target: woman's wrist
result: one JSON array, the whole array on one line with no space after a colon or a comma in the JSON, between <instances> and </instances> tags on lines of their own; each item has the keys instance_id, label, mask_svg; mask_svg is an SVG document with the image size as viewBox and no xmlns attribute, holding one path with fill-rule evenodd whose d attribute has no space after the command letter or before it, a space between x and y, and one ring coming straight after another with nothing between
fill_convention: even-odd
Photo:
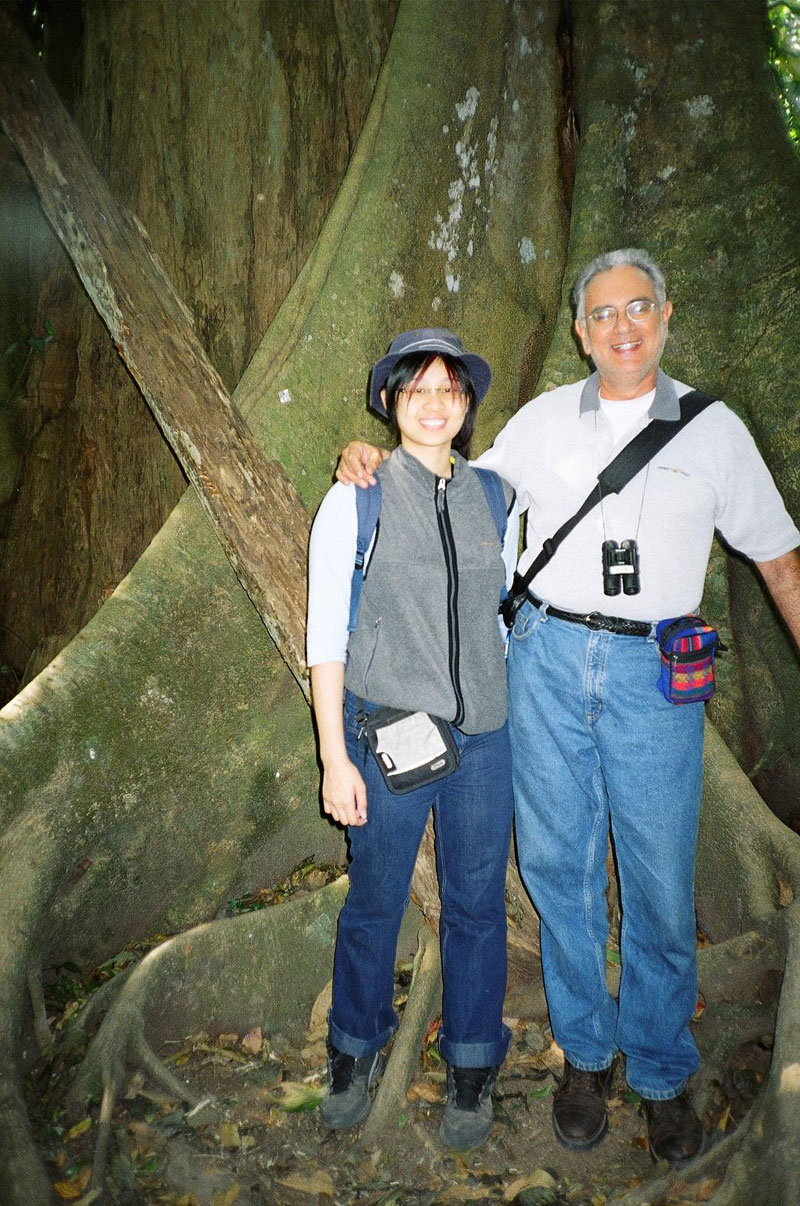
<instances>
[{"instance_id":1,"label":"woman's wrist","mask_svg":"<svg viewBox=\"0 0 800 1206\"><path fill-rule=\"evenodd\" d=\"M320 748L320 756L323 766L327 770L334 769L350 762L349 756L345 745Z\"/></svg>"}]
</instances>

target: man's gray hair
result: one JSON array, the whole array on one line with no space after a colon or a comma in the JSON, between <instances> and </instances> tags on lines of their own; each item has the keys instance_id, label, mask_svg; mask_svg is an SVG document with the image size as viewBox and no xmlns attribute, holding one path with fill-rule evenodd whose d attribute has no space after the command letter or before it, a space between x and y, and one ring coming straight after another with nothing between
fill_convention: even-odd
<instances>
[{"instance_id":1,"label":"man's gray hair","mask_svg":"<svg viewBox=\"0 0 800 1206\"><path fill-rule=\"evenodd\" d=\"M666 300L666 288L664 278L659 268L649 254L641 248L624 248L602 254L591 261L581 272L575 282L572 293L574 314L577 319L584 319L585 291L590 281L598 274L620 266L638 268L650 278L654 288L657 301L661 304Z\"/></svg>"}]
</instances>

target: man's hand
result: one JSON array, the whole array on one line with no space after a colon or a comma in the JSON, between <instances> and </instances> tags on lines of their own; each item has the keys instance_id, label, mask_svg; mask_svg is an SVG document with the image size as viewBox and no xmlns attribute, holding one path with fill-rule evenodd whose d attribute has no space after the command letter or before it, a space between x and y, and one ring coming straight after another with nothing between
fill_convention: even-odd
<instances>
[{"instance_id":1,"label":"man's hand","mask_svg":"<svg viewBox=\"0 0 800 1206\"><path fill-rule=\"evenodd\" d=\"M352 826L361 826L367 823L367 800L365 784L358 770L350 760L345 757L324 765L322 792L324 812L343 825Z\"/></svg>"},{"instance_id":2,"label":"man's hand","mask_svg":"<svg viewBox=\"0 0 800 1206\"><path fill-rule=\"evenodd\" d=\"M376 483L375 471L390 454L388 450L362 441L351 441L342 451L336 473L337 480L345 484L353 484L365 488Z\"/></svg>"}]
</instances>

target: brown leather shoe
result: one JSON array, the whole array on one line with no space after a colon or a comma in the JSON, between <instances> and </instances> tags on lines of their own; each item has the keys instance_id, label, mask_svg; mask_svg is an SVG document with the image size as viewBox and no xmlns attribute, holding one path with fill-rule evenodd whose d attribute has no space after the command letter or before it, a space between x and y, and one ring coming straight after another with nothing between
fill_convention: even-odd
<instances>
[{"instance_id":1,"label":"brown leather shoe","mask_svg":"<svg viewBox=\"0 0 800 1206\"><path fill-rule=\"evenodd\" d=\"M608 1117L605 1101L613 1076L614 1064L598 1072L582 1071L565 1059L564 1071L560 1084L553 1097L553 1126L555 1134L560 1143L571 1150L584 1150L592 1147L602 1140L608 1130Z\"/></svg>"},{"instance_id":2,"label":"brown leather shoe","mask_svg":"<svg viewBox=\"0 0 800 1206\"><path fill-rule=\"evenodd\" d=\"M666 1100L643 1099L642 1103L648 1128L649 1148L651 1156L655 1162L664 1160L674 1167L680 1167L702 1153L706 1145L706 1135L685 1089L679 1096Z\"/></svg>"}]
</instances>

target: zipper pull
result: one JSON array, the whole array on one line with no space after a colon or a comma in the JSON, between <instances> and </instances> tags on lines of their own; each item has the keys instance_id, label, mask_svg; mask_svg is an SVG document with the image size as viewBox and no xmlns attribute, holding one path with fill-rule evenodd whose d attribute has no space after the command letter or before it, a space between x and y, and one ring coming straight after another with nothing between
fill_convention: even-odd
<instances>
[{"instance_id":1,"label":"zipper pull","mask_svg":"<svg viewBox=\"0 0 800 1206\"><path fill-rule=\"evenodd\" d=\"M445 507L445 494L447 482L446 478L442 477L437 480L436 499L436 507L438 512L443 512Z\"/></svg>"}]
</instances>

